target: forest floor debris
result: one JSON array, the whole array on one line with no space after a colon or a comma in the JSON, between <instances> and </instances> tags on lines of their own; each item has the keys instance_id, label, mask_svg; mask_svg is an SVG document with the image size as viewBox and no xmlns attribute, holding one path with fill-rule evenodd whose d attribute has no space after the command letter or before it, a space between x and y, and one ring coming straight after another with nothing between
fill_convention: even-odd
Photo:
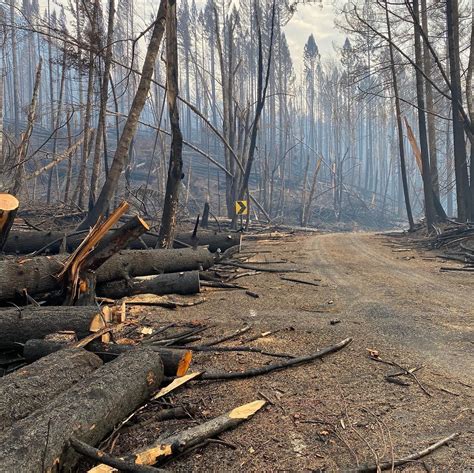
<instances>
[{"instance_id":1,"label":"forest floor debris","mask_svg":"<svg viewBox=\"0 0 474 473\"><path fill-rule=\"evenodd\" d=\"M319 287L282 280L283 273L252 272L245 285L260 298L249 298L244 290L205 288L205 301L199 296L136 296L124 299L127 319L118 333L111 332L114 342L161 347L178 346L193 353L189 374L168 385L159 397L149 400L114 430L112 437L99 446L112 458L130 458L131 452L148 452L155 442L196 428L253 399L260 399L268 405L254 419L218 437L216 442L201 441L191 446L192 452L179 454L159 467L176 471L242 471L261 471L278 469L331 471L350 468L367 468L374 464L384 465L410 456L454 432L462 434L423 459L426 466L446 471L467 468L473 464L469 448L472 437L468 432L472 414L472 380L466 368L469 364L467 318L473 314L467 299L474 283L460 273L442 274L436 271L436 260L404 260L384 245L387 241L368 234L300 235L280 236L277 244L256 240L244 242L243 249L249 254L258 255L258 260L273 262L291 259L295 269L309 273L304 280L321 282ZM349 336L354 339L350 345L323 360L256 377L218 382L204 379L217 374L244 373L257 366L263 374L279 364L297 363L299 357L333 345ZM213 278L228 281L249 270L223 263L206 270ZM368 346L399 371L387 373L386 363L373 363L367 355ZM383 382L388 375L391 379L405 378L411 386ZM183 410L189 414L170 417L161 414L170 409ZM440 295L440 277L450 295L449 301ZM82 459L78 470L82 473L94 464ZM416 389L415 373L418 380L433 396L428 396L420 389ZM423 464L410 461L410 471L422 471ZM448 369L455 359L460 362L455 369ZM236 253L232 261L247 259ZM448 345L447 361L442 362ZM419 343L424 335L426 344Z\"/></svg>"}]
</instances>

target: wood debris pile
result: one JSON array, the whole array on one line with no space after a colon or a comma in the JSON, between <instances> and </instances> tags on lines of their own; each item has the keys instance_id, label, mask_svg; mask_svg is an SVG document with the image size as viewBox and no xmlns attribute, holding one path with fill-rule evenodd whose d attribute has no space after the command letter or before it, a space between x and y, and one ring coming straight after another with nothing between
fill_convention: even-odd
<instances>
[{"instance_id":1,"label":"wood debris pile","mask_svg":"<svg viewBox=\"0 0 474 473\"><path fill-rule=\"evenodd\" d=\"M455 222L450 222L449 224L442 227L433 226L435 232L422 237L414 236L409 233L404 232L392 233L385 233L383 235L402 239L399 241L391 239L390 243L398 247L397 252L409 251L415 248L434 250L438 253L436 257L445 260L463 263L463 266L442 266L439 271L451 271L474 272L474 224L470 223L463 224Z\"/></svg>"},{"instance_id":2,"label":"wood debris pile","mask_svg":"<svg viewBox=\"0 0 474 473\"><path fill-rule=\"evenodd\" d=\"M453 270L470 272L474 271L474 224L456 224L443 229L443 230L436 229L436 235L431 242L431 246L436 249L442 249L444 254L439 256L447 260L458 261L464 263L462 267L442 267L440 271L448 271Z\"/></svg>"},{"instance_id":3,"label":"wood debris pile","mask_svg":"<svg viewBox=\"0 0 474 473\"><path fill-rule=\"evenodd\" d=\"M156 239L145 222L138 216L127 218L124 224L119 223L129 206L124 202L107 220L103 220L87 233L66 235L59 233L13 231L4 238L3 252L16 254L0 257L0 456L4 471L32 472L74 469L86 456L93 472L124 471L159 471L152 465L160 464L242 423L264 407L266 401L257 399L214 418L184 430L159 436L150 444L119 458L106 452L122 429L140 428L139 413L152 406L158 420L191 416L192 406L160 404L171 393L188 383L247 378L311 362L345 347L351 340L347 339L314 353L302 356L280 353L268 353L247 343L269 334L264 332L243 339L235 346L218 346L223 342L237 339L253 329L249 325L206 341L201 341L201 336L210 326L177 322L158 326L145 323L135 309L141 305L171 308L196 305L206 301L199 293L227 289L245 289L250 297L259 297L256 293L236 283L236 279L266 271L277 272L297 272L287 261L262 262L242 252L240 233L197 232L197 224L192 234L179 234L176 245L186 248L155 249ZM277 361L243 371L225 372L201 370L189 373L194 351L249 352L265 355ZM281 237L269 234L259 237L271 240ZM179 300L167 294L187 295Z\"/></svg>"}]
</instances>

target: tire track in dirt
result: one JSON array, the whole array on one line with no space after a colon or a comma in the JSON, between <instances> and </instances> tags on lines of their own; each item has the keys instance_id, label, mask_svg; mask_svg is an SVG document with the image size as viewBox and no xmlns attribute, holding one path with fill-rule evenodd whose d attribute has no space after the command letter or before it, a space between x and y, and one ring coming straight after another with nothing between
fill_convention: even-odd
<instances>
[{"instance_id":1,"label":"tire track in dirt","mask_svg":"<svg viewBox=\"0 0 474 473\"><path fill-rule=\"evenodd\" d=\"M416 252L396 253L386 246L387 240L365 233L340 233L323 235L308 240L306 249L311 267L330 285L334 285L336 303L343 319L359 323L362 329L400 349L406 349L417 354L421 360L427 360L462 377L471 379L474 365L473 349L474 291L474 279L471 275L439 273L439 262L425 262ZM405 260L406 255L414 255L414 259Z\"/></svg>"}]
</instances>

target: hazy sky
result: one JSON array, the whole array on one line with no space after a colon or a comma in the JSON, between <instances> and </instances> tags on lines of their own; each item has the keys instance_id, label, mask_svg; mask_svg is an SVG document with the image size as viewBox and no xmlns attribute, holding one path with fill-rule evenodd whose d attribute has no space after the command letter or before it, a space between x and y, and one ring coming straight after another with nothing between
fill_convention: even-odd
<instances>
[{"instance_id":1,"label":"hazy sky","mask_svg":"<svg viewBox=\"0 0 474 473\"><path fill-rule=\"evenodd\" d=\"M303 50L306 42L310 34L313 34L320 51L323 60L334 54L334 43L338 46L342 46L343 40L341 33L335 28L334 23L335 12L332 5L326 4L322 7L317 4L308 4L304 5L299 5L297 11L285 28L285 31L292 55L296 71L297 73L302 65ZM197 5L203 5L206 0L196 0Z\"/></svg>"},{"instance_id":2,"label":"hazy sky","mask_svg":"<svg viewBox=\"0 0 474 473\"><path fill-rule=\"evenodd\" d=\"M310 34L314 35L322 60L326 59L330 56L335 54L334 48L334 44L339 47L343 45L343 37L340 31L337 30L334 24L335 12L332 5L325 5L321 8L320 6L307 4L308 5L300 5L296 13L285 28L285 30L294 62L296 73L301 66L304 46Z\"/></svg>"}]
</instances>

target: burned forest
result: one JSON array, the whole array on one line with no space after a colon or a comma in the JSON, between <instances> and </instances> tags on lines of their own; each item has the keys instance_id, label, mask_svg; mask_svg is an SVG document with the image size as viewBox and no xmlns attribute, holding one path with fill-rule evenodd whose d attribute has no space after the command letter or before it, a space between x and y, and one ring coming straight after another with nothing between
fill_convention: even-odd
<instances>
[{"instance_id":1,"label":"burned forest","mask_svg":"<svg viewBox=\"0 0 474 473\"><path fill-rule=\"evenodd\" d=\"M474 5L471 0L5 0L0 0L0 473L211 472L311 471L316 472L466 472L474 470L473 433L474 213Z\"/></svg>"}]
</instances>

